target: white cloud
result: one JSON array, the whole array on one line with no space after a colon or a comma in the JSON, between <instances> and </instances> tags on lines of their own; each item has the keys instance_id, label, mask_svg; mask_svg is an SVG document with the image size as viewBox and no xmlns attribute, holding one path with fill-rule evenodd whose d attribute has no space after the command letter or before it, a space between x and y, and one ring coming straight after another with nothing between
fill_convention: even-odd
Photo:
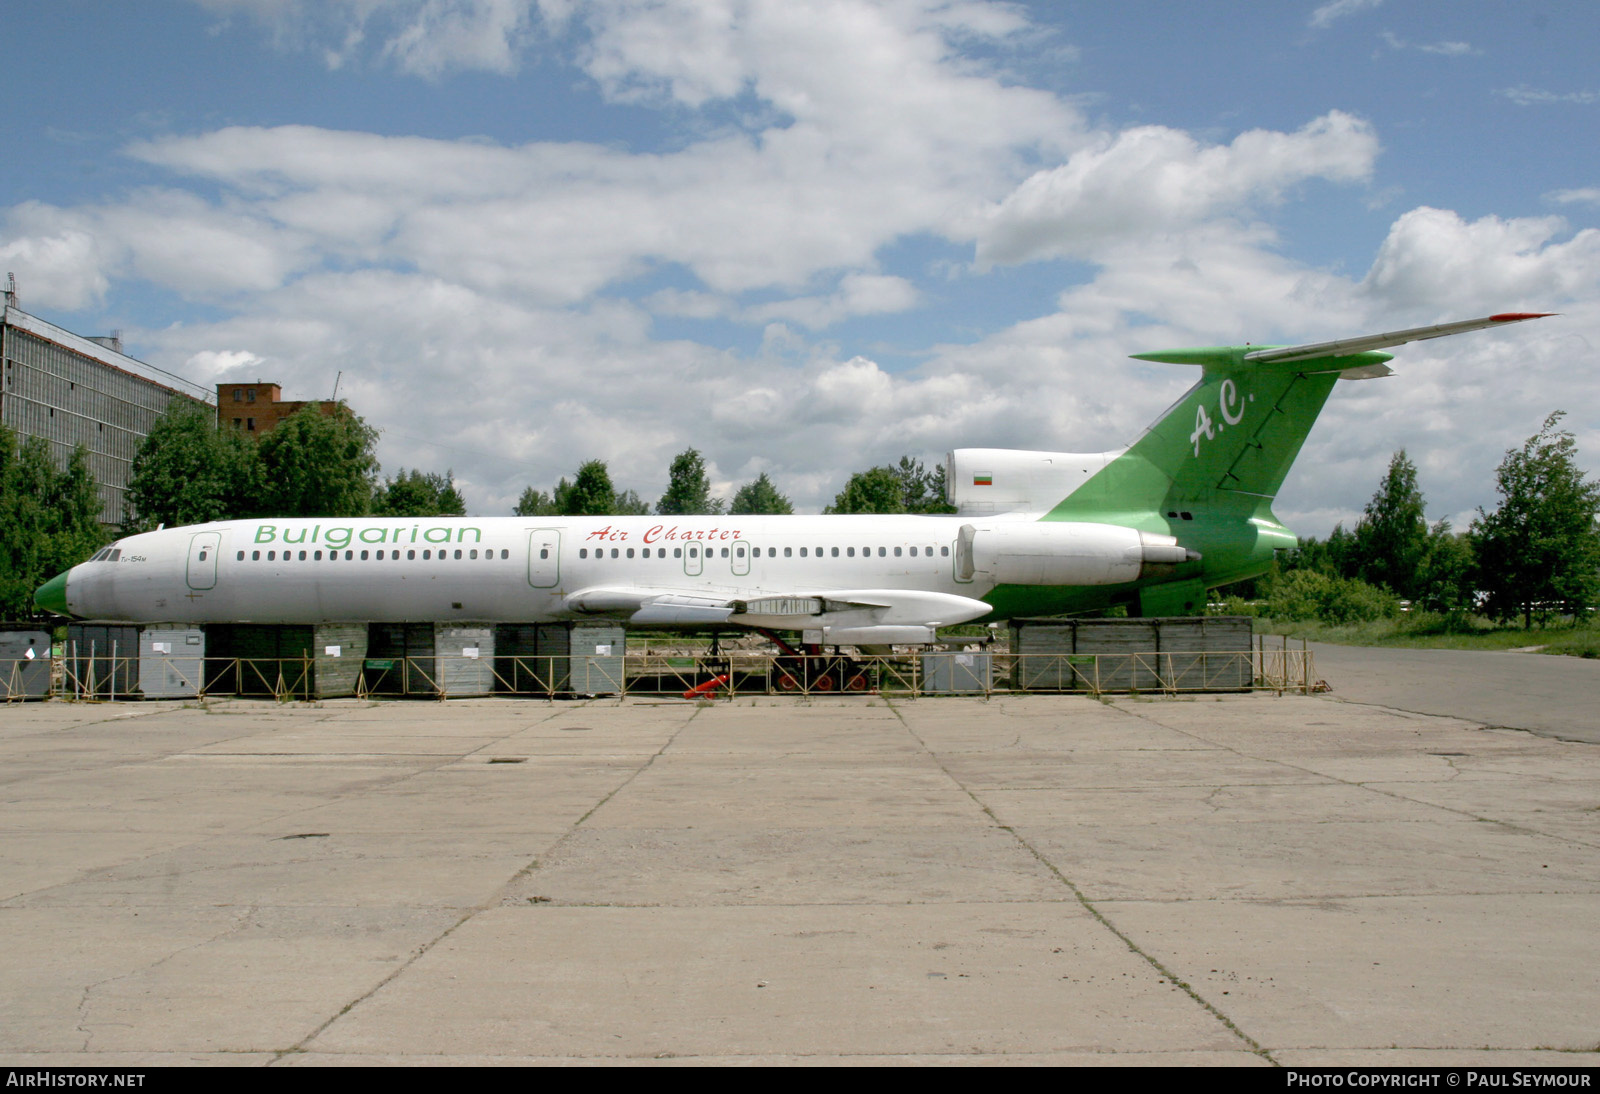
<instances>
[{"instance_id":1,"label":"white cloud","mask_svg":"<svg viewBox=\"0 0 1600 1094\"><path fill-rule=\"evenodd\" d=\"M247 350L203 350L192 355L184 361L181 374L202 384L212 385L229 378L241 381L259 379L264 358Z\"/></svg>"},{"instance_id":2,"label":"white cloud","mask_svg":"<svg viewBox=\"0 0 1600 1094\"><path fill-rule=\"evenodd\" d=\"M1550 200L1559 203L1577 203L1600 204L1600 187L1581 188L1558 190L1545 195L1546 200Z\"/></svg>"},{"instance_id":3,"label":"white cloud","mask_svg":"<svg viewBox=\"0 0 1600 1094\"><path fill-rule=\"evenodd\" d=\"M1468 43L1459 41L1440 41L1440 42L1418 45L1418 49L1423 52L1447 56L1469 56L1483 52L1475 48Z\"/></svg>"},{"instance_id":4,"label":"white cloud","mask_svg":"<svg viewBox=\"0 0 1600 1094\"><path fill-rule=\"evenodd\" d=\"M1392 32L1383 30L1379 35L1391 49L1398 51L1413 49L1426 53L1444 56L1468 56L1479 55L1483 52L1465 42L1449 40L1413 45Z\"/></svg>"},{"instance_id":5,"label":"white cloud","mask_svg":"<svg viewBox=\"0 0 1600 1094\"><path fill-rule=\"evenodd\" d=\"M1566 225L1559 217L1501 219L1490 215L1468 223L1452 211L1421 207L1404 214L1393 224L1362 286L1363 291L1397 309L1430 309L1456 315L1511 310L1548 310L1555 302L1592 295L1600 286L1600 230L1585 229L1564 242L1552 242Z\"/></svg>"},{"instance_id":6,"label":"white cloud","mask_svg":"<svg viewBox=\"0 0 1600 1094\"><path fill-rule=\"evenodd\" d=\"M19 295L25 307L76 310L98 302L109 288L109 262L85 218L31 201L9 211L5 221L9 241L0 244L0 263L19 276Z\"/></svg>"},{"instance_id":7,"label":"white cloud","mask_svg":"<svg viewBox=\"0 0 1600 1094\"><path fill-rule=\"evenodd\" d=\"M339 69L357 61L371 59L391 63L403 73L433 79L454 71L485 71L504 74L516 70L521 52L533 38L539 9L548 7L553 25L560 26L560 4L537 4L529 0L196 0L201 6L224 17L237 14L266 29L278 48L316 51L330 69Z\"/></svg>"},{"instance_id":8,"label":"white cloud","mask_svg":"<svg viewBox=\"0 0 1600 1094\"><path fill-rule=\"evenodd\" d=\"M1379 139L1367 122L1333 111L1293 132L1253 130L1220 145L1162 126L1096 131L1062 97L1002 79L963 51L974 40L988 49L1026 28L1020 8L964 3L609 2L584 5L277 4L215 1L216 11L280 24L289 45L430 74L515 63L533 33L556 34L607 95L657 109L682 142L657 153L589 143L492 144L292 127L236 127L139 143L129 149L168 185L73 209L30 204L9 210L0 246L31 304L81 308L123 281L155 284L232 316L127 335L156 364L198 377L278 380L289 398L324 398L342 369L341 394L378 427L385 466L453 467L474 512L507 512L526 484L547 489L588 457L606 458L619 486L659 497L671 456L692 443L729 483L769 470L802 509L825 506L851 471L909 454L927 459L956 444L1095 450L1125 444L1194 378L1193 370L1126 361L1128 352L1207 343L1308 341L1519 307L1564 311L1562 319L1402 350L1394 380L1339 386L1278 506L1285 518L1359 512L1394 448L1410 448L1437 511L1458 515L1484 499L1493 464L1563 398L1574 408L1600 403L1587 361L1599 336L1600 236L1549 218L1466 220L1447 210L1417 208L1396 218L1364 277L1313 267L1287 256L1264 211L1312 178L1361 185L1373 175ZM959 265L981 295L984 265L1068 256L1088 263L1041 313L963 344L932 347L919 367L899 371L810 335L848 317L906 312L953 290L891 245L920 237L973 244L976 266ZM760 348L747 352L658 335L653 317L760 324ZM458 20L463 37L432 55L395 45L425 18ZM1581 188L1551 195L1559 203L1597 200ZM1324 25L1362 5L1324 5Z\"/></svg>"},{"instance_id":9,"label":"white cloud","mask_svg":"<svg viewBox=\"0 0 1600 1094\"><path fill-rule=\"evenodd\" d=\"M1341 19L1381 6L1382 0L1331 0L1315 8L1307 24L1314 29L1324 29Z\"/></svg>"},{"instance_id":10,"label":"white cloud","mask_svg":"<svg viewBox=\"0 0 1600 1094\"><path fill-rule=\"evenodd\" d=\"M1589 105L1600 101L1600 91L1587 90L1559 93L1523 85L1500 89L1496 93L1521 106L1563 103L1581 105Z\"/></svg>"},{"instance_id":11,"label":"white cloud","mask_svg":"<svg viewBox=\"0 0 1600 1094\"><path fill-rule=\"evenodd\" d=\"M847 274L841 281L838 291L826 297L800 297L744 309L740 316L744 321L765 322L776 319L790 320L811 329L822 329L848 317L906 311L918 303L918 292L911 282L901 277L863 274Z\"/></svg>"},{"instance_id":12,"label":"white cloud","mask_svg":"<svg viewBox=\"0 0 1600 1094\"><path fill-rule=\"evenodd\" d=\"M1365 121L1335 110L1291 134L1254 130L1239 135L1230 145L1203 147L1185 132L1151 125L1101 136L1094 146L1075 153L1065 164L1036 173L987 213L976 230L978 263L1013 263L1048 257L1089 257L1122 240L1182 227L1254 202L1278 200L1286 189L1313 176L1348 182L1369 178L1379 142Z\"/></svg>"}]
</instances>

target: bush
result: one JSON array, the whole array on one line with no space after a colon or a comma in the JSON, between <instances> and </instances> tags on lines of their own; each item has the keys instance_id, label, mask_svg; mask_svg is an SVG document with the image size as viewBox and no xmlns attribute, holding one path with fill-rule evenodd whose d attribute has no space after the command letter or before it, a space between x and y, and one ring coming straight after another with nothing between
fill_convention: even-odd
<instances>
[{"instance_id":1,"label":"bush","mask_svg":"<svg viewBox=\"0 0 1600 1094\"><path fill-rule=\"evenodd\" d=\"M1283 575L1273 582L1267 596L1266 614L1277 621L1318 621L1331 624L1344 624L1375 621L1399 615L1399 601L1386 591L1356 579L1337 578L1318 571L1296 570Z\"/></svg>"}]
</instances>

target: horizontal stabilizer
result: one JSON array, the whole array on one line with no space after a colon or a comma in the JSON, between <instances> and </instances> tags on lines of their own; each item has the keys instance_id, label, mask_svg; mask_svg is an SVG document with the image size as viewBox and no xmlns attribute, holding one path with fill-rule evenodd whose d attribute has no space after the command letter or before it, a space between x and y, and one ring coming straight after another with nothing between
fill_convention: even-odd
<instances>
[{"instance_id":1,"label":"horizontal stabilizer","mask_svg":"<svg viewBox=\"0 0 1600 1094\"><path fill-rule=\"evenodd\" d=\"M1551 316L1556 313L1501 313L1480 318L1300 346L1263 348L1246 353L1244 360L1268 363L1297 361L1318 358L1341 357L1507 324Z\"/></svg>"},{"instance_id":2,"label":"horizontal stabilizer","mask_svg":"<svg viewBox=\"0 0 1600 1094\"><path fill-rule=\"evenodd\" d=\"M1384 364L1392 356L1377 351L1410 343L1549 316L1557 313L1500 313L1487 317L1298 346L1216 346L1156 351L1131 355L1135 359L1164 363L1201 365L1207 367L1238 367L1247 363L1278 364L1312 360L1339 359L1338 367L1327 371L1338 371L1347 378L1367 378L1390 374Z\"/></svg>"}]
</instances>

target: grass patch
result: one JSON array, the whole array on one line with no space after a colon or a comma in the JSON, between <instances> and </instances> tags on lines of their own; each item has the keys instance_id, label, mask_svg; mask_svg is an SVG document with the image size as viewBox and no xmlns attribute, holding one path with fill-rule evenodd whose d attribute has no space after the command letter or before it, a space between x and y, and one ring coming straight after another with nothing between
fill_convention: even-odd
<instances>
[{"instance_id":1,"label":"grass patch","mask_svg":"<svg viewBox=\"0 0 1600 1094\"><path fill-rule=\"evenodd\" d=\"M1519 624L1499 625L1480 616L1411 612L1394 619L1336 625L1318 622L1296 622L1257 618L1256 633L1282 635L1333 644L1401 648L1425 648L1500 651L1537 646L1544 647L1538 652L1600 659L1600 627L1588 620L1581 624L1568 620L1541 627L1525 628Z\"/></svg>"}]
</instances>

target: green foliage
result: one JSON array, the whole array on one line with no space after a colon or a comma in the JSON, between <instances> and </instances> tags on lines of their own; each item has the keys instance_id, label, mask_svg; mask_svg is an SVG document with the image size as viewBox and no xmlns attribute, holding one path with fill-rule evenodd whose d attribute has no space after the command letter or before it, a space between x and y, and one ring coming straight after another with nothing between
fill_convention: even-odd
<instances>
[{"instance_id":1,"label":"green foliage","mask_svg":"<svg viewBox=\"0 0 1600 1094\"><path fill-rule=\"evenodd\" d=\"M46 440L32 437L19 446L15 433L0 425L0 618L21 620L34 617L33 593L46 580L90 556L106 539L97 521L101 507L98 494L88 470L88 454L82 447L75 451L66 470L57 472Z\"/></svg>"},{"instance_id":2,"label":"green foliage","mask_svg":"<svg viewBox=\"0 0 1600 1094\"><path fill-rule=\"evenodd\" d=\"M153 426L132 461L127 497L128 513L124 521L123 533L141 532L162 525L174 526L245 517L258 514L264 473L254 441L235 431L218 431L214 411L201 404L182 399L175 400Z\"/></svg>"},{"instance_id":3,"label":"green foliage","mask_svg":"<svg viewBox=\"0 0 1600 1094\"><path fill-rule=\"evenodd\" d=\"M1334 577L1316 570L1296 570L1282 575L1273 581L1267 593L1265 614L1276 620L1293 621L1318 621L1337 624L1372 621L1399 615L1399 604L1393 596L1358 579Z\"/></svg>"},{"instance_id":4,"label":"green foliage","mask_svg":"<svg viewBox=\"0 0 1600 1094\"><path fill-rule=\"evenodd\" d=\"M656 513L663 515L721 514L727 505L723 499L711 497L704 459L697 450L690 448L674 457L670 467L668 489L656 505Z\"/></svg>"},{"instance_id":5,"label":"green foliage","mask_svg":"<svg viewBox=\"0 0 1600 1094\"><path fill-rule=\"evenodd\" d=\"M614 515L616 508L616 494L605 463L598 460L592 460L583 464L578 471L574 482L569 486L564 478L556 489L556 500L562 515Z\"/></svg>"},{"instance_id":6,"label":"green foliage","mask_svg":"<svg viewBox=\"0 0 1600 1094\"><path fill-rule=\"evenodd\" d=\"M1403 449L1394 454L1383 482L1367 505L1354 533L1353 551L1356 576L1370 584L1385 586L1406 599L1419 596L1418 572L1425 563L1430 532L1425 519L1423 497L1418 487L1416 469Z\"/></svg>"},{"instance_id":7,"label":"green foliage","mask_svg":"<svg viewBox=\"0 0 1600 1094\"><path fill-rule=\"evenodd\" d=\"M407 472L403 467L394 478L385 480L374 494L372 508L373 515L401 517L446 516L465 516L464 502L453 483L453 470L443 474L422 472L416 469Z\"/></svg>"},{"instance_id":8,"label":"green foliage","mask_svg":"<svg viewBox=\"0 0 1600 1094\"><path fill-rule=\"evenodd\" d=\"M264 435L256 445L264 473L261 511L274 516L361 516L370 510L378 465L373 452L378 433L341 403L337 412L325 415L317 404L309 404Z\"/></svg>"},{"instance_id":9,"label":"green foliage","mask_svg":"<svg viewBox=\"0 0 1600 1094\"><path fill-rule=\"evenodd\" d=\"M560 515L553 496L530 486L525 488L517 504L513 510L514 515L523 516L549 516Z\"/></svg>"},{"instance_id":10,"label":"green foliage","mask_svg":"<svg viewBox=\"0 0 1600 1094\"><path fill-rule=\"evenodd\" d=\"M1521 450L1509 450L1497 471L1497 490L1503 500L1492 514L1480 509L1470 532L1477 559L1478 586L1486 593L1486 609L1494 618L1505 620L1521 614L1525 627L1559 613L1579 615L1595 602L1600 591L1600 536L1594 516L1600 505L1600 484L1587 482L1576 464L1576 446L1572 432L1557 428L1565 412L1557 411L1548 417L1537 434L1529 438Z\"/></svg>"},{"instance_id":11,"label":"green foliage","mask_svg":"<svg viewBox=\"0 0 1600 1094\"><path fill-rule=\"evenodd\" d=\"M1457 613L1468 611L1473 607L1475 594L1475 563L1471 538L1451 531L1448 521L1441 520L1430 529L1424 559L1417 573L1417 589L1414 601L1430 612Z\"/></svg>"},{"instance_id":12,"label":"green foliage","mask_svg":"<svg viewBox=\"0 0 1600 1094\"><path fill-rule=\"evenodd\" d=\"M946 501L945 469L942 463L937 465L932 472L925 470L922 461L903 456L894 470L901 481L905 507L903 512L920 514L953 513L956 509Z\"/></svg>"},{"instance_id":13,"label":"green foliage","mask_svg":"<svg viewBox=\"0 0 1600 1094\"><path fill-rule=\"evenodd\" d=\"M85 560L95 553L109 538L99 521L102 505L97 487L89 470L89 451L81 445L74 450L66 469L52 476L46 501L44 529L46 547L43 558L46 579Z\"/></svg>"},{"instance_id":14,"label":"green foliage","mask_svg":"<svg viewBox=\"0 0 1600 1094\"><path fill-rule=\"evenodd\" d=\"M842 514L947 513L956 511L945 500L945 473L942 464L929 473L920 461L904 455L895 467L881 466L855 473L825 512Z\"/></svg>"},{"instance_id":15,"label":"green foliage","mask_svg":"<svg viewBox=\"0 0 1600 1094\"><path fill-rule=\"evenodd\" d=\"M762 472L757 479L740 487L736 493L729 510L732 515L759 514L784 515L793 514L793 509L789 499L778 491L766 473Z\"/></svg>"},{"instance_id":16,"label":"green foliage","mask_svg":"<svg viewBox=\"0 0 1600 1094\"><path fill-rule=\"evenodd\" d=\"M853 474L843 490L836 497L833 504L824 511L831 514L885 514L906 512L901 481L892 468L879 466Z\"/></svg>"},{"instance_id":17,"label":"green foliage","mask_svg":"<svg viewBox=\"0 0 1600 1094\"><path fill-rule=\"evenodd\" d=\"M1257 616L1260 612L1260 605L1254 601L1238 595L1229 595L1223 599L1219 608L1209 614L1227 616Z\"/></svg>"},{"instance_id":18,"label":"green foliage","mask_svg":"<svg viewBox=\"0 0 1600 1094\"><path fill-rule=\"evenodd\" d=\"M514 511L517 516L603 515L647 515L650 507L632 489L619 494L615 490L605 463L599 460L590 460L582 465L573 481L562 478L550 495L531 487L525 489Z\"/></svg>"},{"instance_id":19,"label":"green foliage","mask_svg":"<svg viewBox=\"0 0 1600 1094\"><path fill-rule=\"evenodd\" d=\"M649 515L650 511L650 505L639 497L636 491L629 489L617 495L613 509L614 515L635 516Z\"/></svg>"}]
</instances>

